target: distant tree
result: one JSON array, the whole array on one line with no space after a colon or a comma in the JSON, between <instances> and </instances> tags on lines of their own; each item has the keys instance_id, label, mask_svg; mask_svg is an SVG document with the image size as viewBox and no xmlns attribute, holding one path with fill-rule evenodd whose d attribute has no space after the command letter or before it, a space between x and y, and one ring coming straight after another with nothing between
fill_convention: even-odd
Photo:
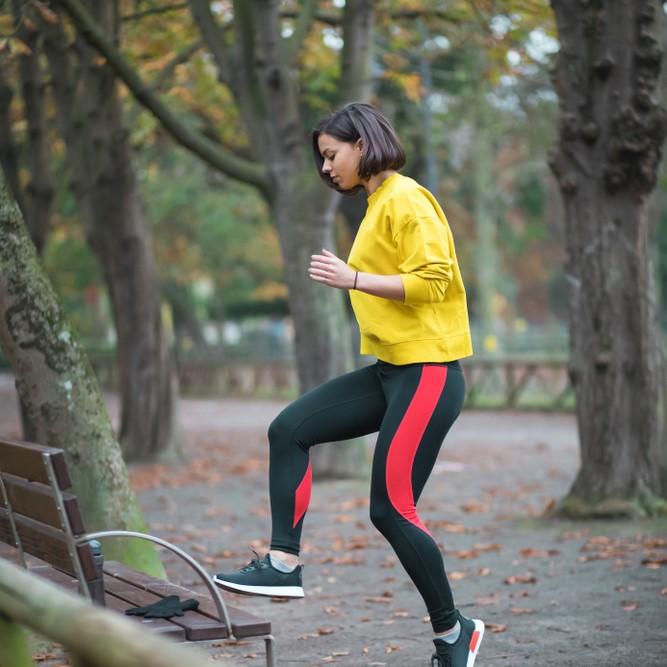
<instances>
[{"instance_id":1,"label":"distant tree","mask_svg":"<svg viewBox=\"0 0 667 667\"><path fill-rule=\"evenodd\" d=\"M558 180L565 208L570 334L570 376L575 389L582 464L568 496L561 502L560 511L566 514L604 516L648 514L667 509L666 489L661 484L661 449L666 447L665 359L660 346L648 245L648 204L654 188L667 126L667 111L661 103L660 84L664 60L665 17L659 0L637 0L633 2L582 2L578 0L550 0L558 26L560 49L553 79L560 99L559 138L549 163Z\"/></svg>"},{"instance_id":2,"label":"distant tree","mask_svg":"<svg viewBox=\"0 0 667 667\"><path fill-rule=\"evenodd\" d=\"M117 361L121 401L120 440L127 460L145 460L173 454L177 448L174 405L176 397L176 384L169 332L165 330L150 233L146 220L116 81L112 70L99 60L98 54L79 35L69 36L56 9L52 11L43 4L25 5L15 1L16 21L30 37L34 48L47 62L60 132L65 142L65 157L71 184L88 241L100 264L108 290L117 336ZM103 3L91 2L86 5L96 17L100 29L110 36L116 33L118 21L118 1ZM45 113L32 107L44 101L24 97L26 112L29 116Z\"/></svg>"},{"instance_id":3,"label":"distant tree","mask_svg":"<svg viewBox=\"0 0 667 667\"><path fill-rule=\"evenodd\" d=\"M17 206L11 197L3 177L0 172L0 346L15 375L17 391L36 429L37 443L59 448L66 452L75 490L80 499L87 528L92 531L116 528L143 531L146 526L130 484L125 466L94 374L73 330L63 312L47 279L40 268L35 249ZM122 561L149 573L165 574L152 544L139 540L115 540L105 544L105 556Z\"/></svg>"}]
</instances>

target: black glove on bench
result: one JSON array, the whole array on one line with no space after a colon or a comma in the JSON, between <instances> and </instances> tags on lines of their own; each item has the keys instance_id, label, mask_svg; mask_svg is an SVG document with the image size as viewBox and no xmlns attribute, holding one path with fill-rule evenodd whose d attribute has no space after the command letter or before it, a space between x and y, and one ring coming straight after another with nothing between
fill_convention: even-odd
<instances>
[{"instance_id":1,"label":"black glove on bench","mask_svg":"<svg viewBox=\"0 0 667 667\"><path fill-rule=\"evenodd\" d=\"M125 615L142 616L147 619L154 618L170 618L174 616L182 617L185 611L196 610L200 603L194 599L180 600L179 596L172 595L164 598L150 605L142 607L136 607L125 610Z\"/></svg>"}]
</instances>

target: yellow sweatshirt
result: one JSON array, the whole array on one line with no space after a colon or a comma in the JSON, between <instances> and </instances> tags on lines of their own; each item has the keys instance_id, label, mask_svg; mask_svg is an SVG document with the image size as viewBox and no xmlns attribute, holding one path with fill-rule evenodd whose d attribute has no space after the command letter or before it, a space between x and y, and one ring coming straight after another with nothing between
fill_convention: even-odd
<instances>
[{"instance_id":1,"label":"yellow sweatshirt","mask_svg":"<svg viewBox=\"0 0 667 667\"><path fill-rule=\"evenodd\" d=\"M421 362L441 362L459 359L473 354L465 290L456 257L453 237L444 213L432 194L412 179L397 173L388 178L368 197L368 207L357 234L347 262L355 271L383 275L401 275L405 296L403 302L370 295L354 290L350 291L352 306L361 331L361 354L372 355L383 361L398 365Z\"/></svg>"}]
</instances>

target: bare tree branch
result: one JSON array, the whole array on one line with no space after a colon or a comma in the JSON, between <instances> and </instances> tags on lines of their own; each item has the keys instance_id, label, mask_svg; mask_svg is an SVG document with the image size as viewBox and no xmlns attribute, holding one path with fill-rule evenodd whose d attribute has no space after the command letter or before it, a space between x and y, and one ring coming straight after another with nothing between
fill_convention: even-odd
<instances>
[{"instance_id":1,"label":"bare tree branch","mask_svg":"<svg viewBox=\"0 0 667 667\"><path fill-rule=\"evenodd\" d=\"M238 93L235 81L235 70L231 55L225 46L224 31L215 20L210 8L210 2L206 0L189 0L190 9L194 20L203 38L215 61L218 71L218 80L230 86L233 92Z\"/></svg>"},{"instance_id":2,"label":"bare tree branch","mask_svg":"<svg viewBox=\"0 0 667 667\"><path fill-rule=\"evenodd\" d=\"M139 76L135 70L99 29L77 0L57 0L75 24L83 38L105 58L116 74L134 94L137 100L159 119L163 126L176 141L197 155L207 163L231 177L256 186L268 197L269 185L265 168L260 164L241 159L216 145L197 132L189 128L171 111Z\"/></svg>"},{"instance_id":3,"label":"bare tree branch","mask_svg":"<svg viewBox=\"0 0 667 667\"><path fill-rule=\"evenodd\" d=\"M187 8L187 3L183 2L159 7L156 7L131 14L124 15L120 17L120 20L124 22L129 21L139 20L148 16L162 14Z\"/></svg>"},{"instance_id":4,"label":"bare tree branch","mask_svg":"<svg viewBox=\"0 0 667 667\"><path fill-rule=\"evenodd\" d=\"M299 13L297 13L294 31L287 43L287 61L289 65L294 66L295 65L304 42L308 35L314 21L318 0L304 0L304 5Z\"/></svg>"}]
</instances>

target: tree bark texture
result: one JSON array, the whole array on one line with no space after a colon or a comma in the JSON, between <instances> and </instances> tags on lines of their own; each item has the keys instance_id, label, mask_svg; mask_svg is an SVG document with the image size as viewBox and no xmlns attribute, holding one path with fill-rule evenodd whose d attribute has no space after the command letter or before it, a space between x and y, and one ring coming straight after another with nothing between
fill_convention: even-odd
<instances>
[{"instance_id":1,"label":"tree bark texture","mask_svg":"<svg viewBox=\"0 0 667 667\"><path fill-rule=\"evenodd\" d=\"M650 283L647 204L656 183L656 175L667 126L667 112L660 104L659 88L664 56L662 40L665 31L662 3L655 0L638 0L631 2L592 0L552 0L561 46L553 78L560 101L559 140L550 157L550 165L559 183L565 207L568 295L570 327L570 376L576 392L578 427L581 451L581 467L567 498L561 504L562 513L608 516L646 514L663 509L659 464L661 440L665 436L663 404L664 360L659 341L655 299Z\"/></svg>"},{"instance_id":2,"label":"tree bark texture","mask_svg":"<svg viewBox=\"0 0 667 667\"><path fill-rule=\"evenodd\" d=\"M126 468L90 364L62 311L50 284L40 268L34 248L17 206L11 199L3 179L0 183L0 345L15 375L17 392L37 430L37 443L60 448L66 451L76 493L81 502L87 531L110 529L145 530L146 526L130 486ZM148 572L163 574L162 567L152 545L137 540L105 543L105 558L115 558Z\"/></svg>"},{"instance_id":3,"label":"tree bark texture","mask_svg":"<svg viewBox=\"0 0 667 667\"><path fill-rule=\"evenodd\" d=\"M72 43L66 36L61 23L50 25L42 22L47 38L45 44L52 77L60 126L67 145L67 159L72 178L72 185L87 232L87 238L101 265L110 298L117 336L117 360L120 382L121 410L120 442L127 460L148 460L173 454L176 447L175 415L176 377L168 333L163 326L160 295L150 233L146 222L113 71L99 60L98 54L79 37ZM88 3L88 8L107 32L114 34L116 3Z\"/></svg>"}]
</instances>

